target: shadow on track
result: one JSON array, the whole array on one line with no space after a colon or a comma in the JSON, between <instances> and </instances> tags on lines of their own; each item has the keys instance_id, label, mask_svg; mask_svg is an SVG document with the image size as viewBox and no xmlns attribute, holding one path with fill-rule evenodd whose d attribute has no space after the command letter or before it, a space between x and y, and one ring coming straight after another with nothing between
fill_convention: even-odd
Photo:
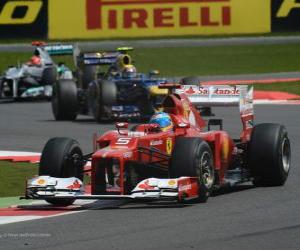
<instances>
[{"instance_id":1,"label":"shadow on track","mask_svg":"<svg viewBox=\"0 0 300 250\"><path fill-rule=\"evenodd\" d=\"M255 188L255 186L251 184L243 184L245 185L229 186L223 187L218 190L214 191L212 195L210 196L215 197L222 195L233 193L249 190Z\"/></svg>"}]
</instances>

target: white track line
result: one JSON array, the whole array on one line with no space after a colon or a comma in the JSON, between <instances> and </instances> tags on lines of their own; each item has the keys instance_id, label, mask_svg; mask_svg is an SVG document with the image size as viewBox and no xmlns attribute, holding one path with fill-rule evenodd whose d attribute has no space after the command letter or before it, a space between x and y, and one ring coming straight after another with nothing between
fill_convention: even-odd
<instances>
[{"instance_id":1,"label":"white track line","mask_svg":"<svg viewBox=\"0 0 300 250\"><path fill-rule=\"evenodd\" d=\"M42 153L33 152L29 152L13 151L0 151L0 156L2 157L6 157L6 156L10 157L19 156L40 156L41 154Z\"/></svg>"}]
</instances>

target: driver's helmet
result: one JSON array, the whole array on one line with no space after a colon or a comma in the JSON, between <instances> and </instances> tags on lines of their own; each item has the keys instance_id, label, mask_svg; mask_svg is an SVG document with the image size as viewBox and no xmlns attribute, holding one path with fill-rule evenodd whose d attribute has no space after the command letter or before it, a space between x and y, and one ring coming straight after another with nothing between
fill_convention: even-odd
<instances>
[{"instance_id":1,"label":"driver's helmet","mask_svg":"<svg viewBox=\"0 0 300 250\"><path fill-rule=\"evenodd\" d=\"M173 124L170 115L164 112L159 112L155 114L154 114L151 118L149 122L151 124L158 124L163 132L170 131L173 129Z\"/></svg>"},{"instance_id":2,"label":"driver's helmet","mask_svg":"<svg viewBox=\"0 0 300 250\"><path fill-rule=\"evenodd\" d=\"M137 71L134 65L129 64L129 65L124 66L124 68L122 72L122 77L125 78L133 78L137 76Z\"/></svg>"},{"instance_id":3,"label":"driver's helmet","mask_svg":"<svg viewBox=\"0 0 300 250\"><path fill-rule=\"evenodd\" d=\"M29 64L34 65L40 65L41 63L41 58L39 56L33 55L35 56L32 56L29 62Z\"/></svg>"}]
</instances>

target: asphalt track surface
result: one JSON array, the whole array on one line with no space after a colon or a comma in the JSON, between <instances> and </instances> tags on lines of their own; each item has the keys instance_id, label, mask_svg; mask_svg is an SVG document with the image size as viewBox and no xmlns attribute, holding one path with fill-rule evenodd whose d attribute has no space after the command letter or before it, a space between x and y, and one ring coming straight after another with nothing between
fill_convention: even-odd
<instances>
[{"instance_id":1,"label":"asphalt track surface","mask_svg":"<svg viewBox=\"0 0 300 250\"><path fill-rule=\"evenodd\" d=\"M299 184L300 171L297 165L300 160L299 131L299 120L300 106L268 106L255 106L256 119L257 123L266 122L272 122L284 124L287 128L292 146L292 167L288 181L284 187L254 188L250 185L227 191L210 198L206 204L194 204L185 207L172 204L158 205L128 205L115 208L96 205L91 209L81 212L62 216L4 225L0 227L0 249L89 249L97 247L97 249L273 249L299 249L300 241L300 218L299 214L300 200L300 188ZM42 102L38 103L20 103L0 104L0 150L15 150L40 151L47 139L53 136L67 136L75 138L80 142L86 153L92 148L91 138L93 133L113 128L111 124L97 124L87 117L81 116L76 122L57 122L53 120L49 103ZM240 124L237 108L219 108L214 110L218 117L224 117L224 127L235 136L239 136ZM30 237L23 234L47 234L49 237Z\"/></svg>"},{"instance_id":2,"label":"asphalt track surface","mask_svg":"<svg viewBox=\"0 0 300 250\"><path fill-rule=\"evenodd\" d=\"M254 36L252 37L247 36L243 37L215 38L189 38L159 39L131 40L113 40L97 41L77 42L79 47L84 50L109 50L124 46L132 46L135 48L151 48L174 47L183 47L216 46L239 45L250 45L273 44L291 44L300 42L300 36ZM0 44L0 52L7 51L17 51L21 52L32 51L32 46L27 43L19 43L17 44Z\"/></svg>"}]
</instances>

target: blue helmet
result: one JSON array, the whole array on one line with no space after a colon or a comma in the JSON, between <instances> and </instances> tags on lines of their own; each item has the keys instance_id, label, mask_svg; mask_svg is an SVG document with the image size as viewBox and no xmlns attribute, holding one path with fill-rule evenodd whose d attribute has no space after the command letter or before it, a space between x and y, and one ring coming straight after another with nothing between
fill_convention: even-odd
<instances>
[{"instance_id":1,"label":"blue helmet","mask_svg":"<svg viewBox=\"0 0 300 250\"><path fill-rule=\"evenodd\" d=\"M123 70L122 73L122 77L128 79L137 77L137 71L134 65L128 64L130 65L126 65Z\"/></svg>"},{"instance_id":2,"label":"blue helmet","mask_svg":"<svg viewBox=\"0 0 300 250\"><path fill-rule=\"evenodd\" d=\"M149 123L158 124L160 127L162 131L169 131L173 129L173 124L170 115L164 112L159 112L152 116L152 117L149 122Z\"/></svg>"}]
</instances>

